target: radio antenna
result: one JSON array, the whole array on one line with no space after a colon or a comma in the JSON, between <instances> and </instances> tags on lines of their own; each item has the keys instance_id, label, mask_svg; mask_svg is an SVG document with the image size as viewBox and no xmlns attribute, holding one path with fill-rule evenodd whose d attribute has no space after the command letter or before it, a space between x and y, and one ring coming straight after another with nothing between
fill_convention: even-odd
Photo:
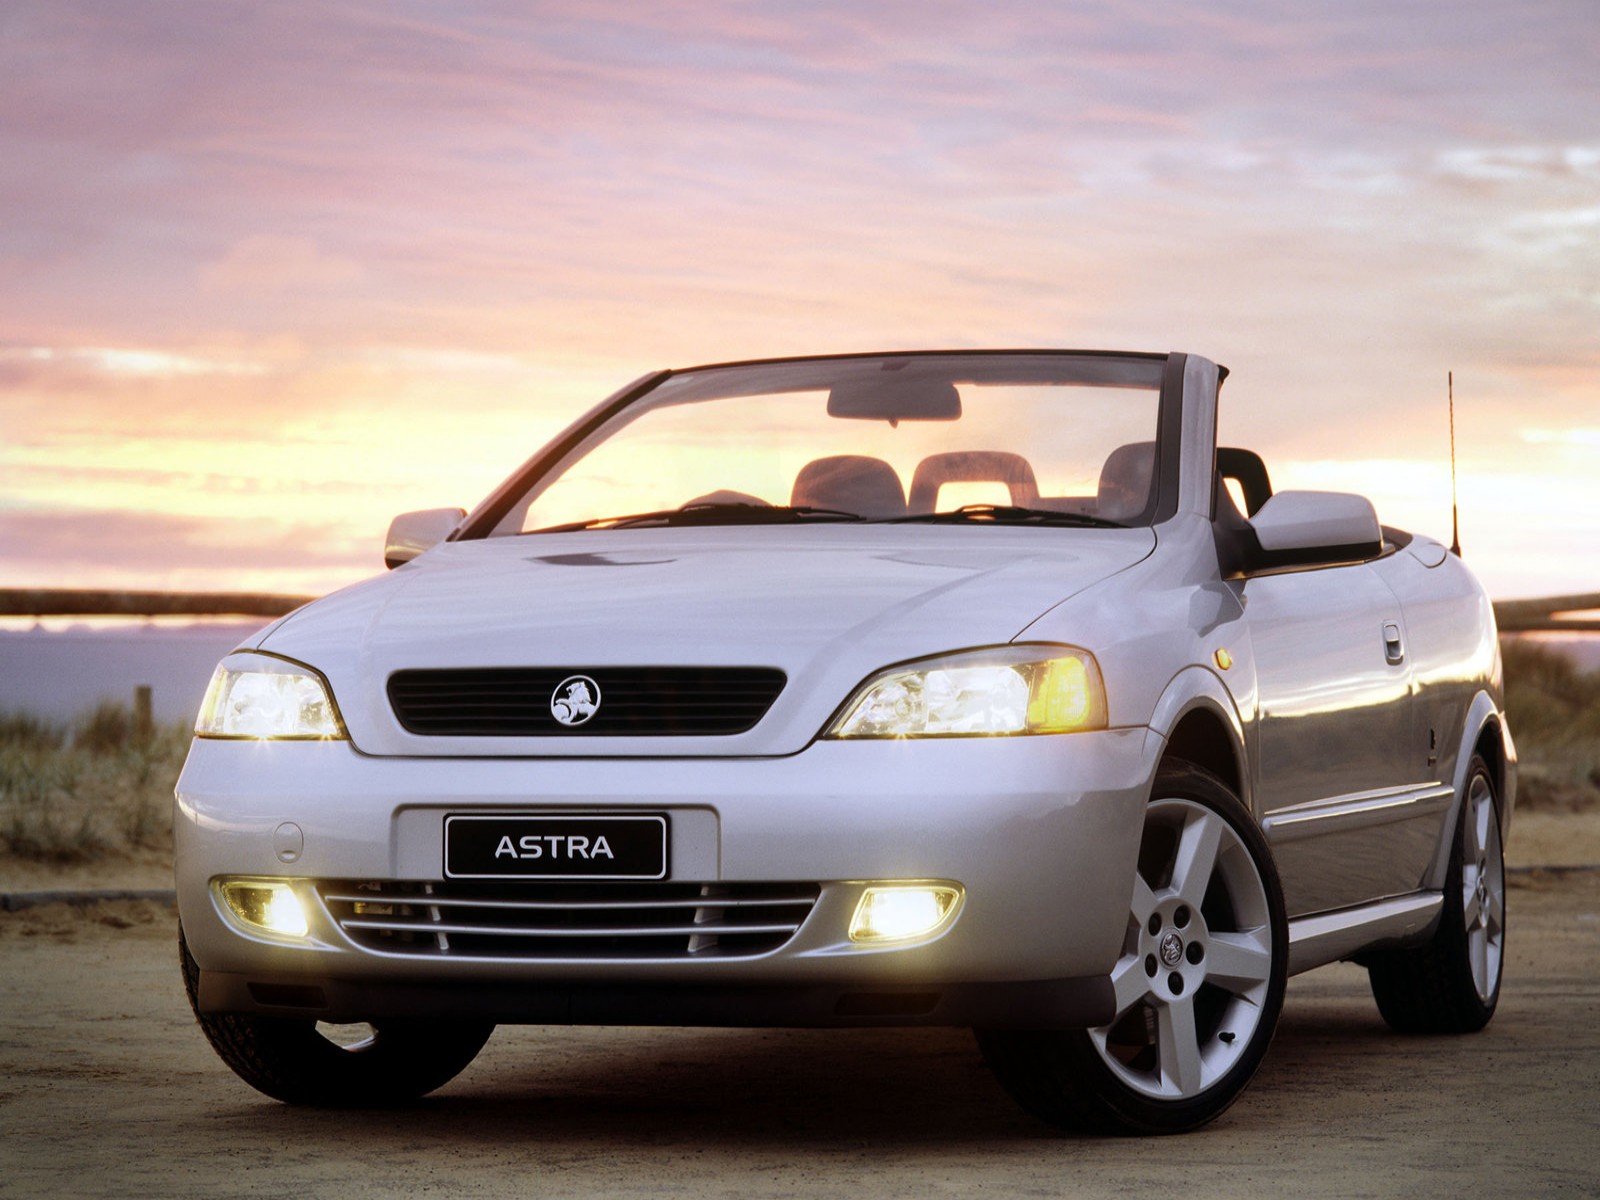
<instances>
[{"instance_id":1,"label":"radio antenna","mask_svg":"<svg viewBox=\"0 0 1600 1200\"><path fill-rule=\"evenodd\" d=\"M1459 558L1461 554L1457 494L1456 451L1455 440L1453 394L1453 370L1446 373L1449 398L1449 412L1452 504L1452 537L1451 552Z\"/></svg>"}]
</instances>

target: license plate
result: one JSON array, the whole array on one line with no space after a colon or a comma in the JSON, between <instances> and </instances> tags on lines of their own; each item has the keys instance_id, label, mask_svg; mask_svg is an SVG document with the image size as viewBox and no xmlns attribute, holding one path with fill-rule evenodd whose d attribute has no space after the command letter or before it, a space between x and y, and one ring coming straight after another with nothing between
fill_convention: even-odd
<instances>
[{"instance_id":1,"label":"license plate","mask_svg":"<svg viewBox=\"0 0 1600 1200\"><path fill-rule=\"evenodd\" d=\"M510 878L608 880L657 880L667 878L667 818L663 815L604 816L579 814L534 816L448 815L445 819L445 876L456 879L487 879Z\"/></svg>"}]
</instances>

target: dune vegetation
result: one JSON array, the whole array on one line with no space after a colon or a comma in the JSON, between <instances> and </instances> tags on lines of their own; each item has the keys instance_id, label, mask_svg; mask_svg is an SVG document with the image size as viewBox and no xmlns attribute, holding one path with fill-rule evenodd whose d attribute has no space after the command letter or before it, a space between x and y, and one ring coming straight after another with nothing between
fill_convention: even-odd
<instances>
[{"instance_id":1,"label":"dune vegetation","mask_svg":"<svg viewBox=\"0 0 1600 1200\"><path fill-rule=\"evenodd\" d=\"M1518 806L1546 810L1586 810L1600 808L1600 671L1581 671L1571 659L1531 639L1512 637L1501 641L1506 681L1506 707L1520 761Z\"/></svg>"},{"instance_id":2,"label":"dune vegetation","mask_svg":"<svg viewBox=\"0 0 1600 1200\"><path fill-rule=\"evenodd\" d=\"M0 714L0 853L40 862L76 863L170 851L172 792L188 746L189 730L184 726L142 728L126 705L104 703L70 723L51 723L26 714Z\"/></svg>"}]
</instances>

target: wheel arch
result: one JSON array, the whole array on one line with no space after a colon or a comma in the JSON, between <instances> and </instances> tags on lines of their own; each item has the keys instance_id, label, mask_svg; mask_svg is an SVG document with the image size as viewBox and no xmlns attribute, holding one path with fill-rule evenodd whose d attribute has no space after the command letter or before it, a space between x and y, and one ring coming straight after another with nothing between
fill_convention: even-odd
<instances>
[{"instance_id":1,"label":"wheel arch","mask_svg":"<svg viewBox=\"0 0 1600 1200\"><path fill-rule=\"evenodd\" d=\"M1232 697L1218 677L1203 667L1190 667L1176 674L1164 691L1152 714L1151 727L1165 740L1157 765L1172 759L1185 761L1209 771L1229 787L1248 811L1254 813L1249 772L1246 766L1243 725Z\"/></svg>"},{"instance_id":2,"label":"wheel arch","mask_svg":"<svg viewBox=\"0 0 1600 1200\"><path fill-rule=\"evenodd\" d=\"M1480 691L1473 699L1462 727L1451 781L1454 794L1448 820L1444 823L1435 857L1423 886L1432 889L1443 888L1457 820L1464 800L1473 756L1481 756L1489 768L1503 839L1508 836L1517 793L1517 754L1502 708L1487 691Z\"/></svg>"},{"instance_id":3,"label":"wheel arch","mask_svg":"<svg viewBox=\"0 0 1600 1200\"><path fill-rule=\"evenodd\" d=\"M1481 722L1470 752L1480 755L1489 766L1495 787L1496 801L1503 825L1508 823L1516 799L1516 752L1511 742L1509 730L1501 714L1496 711ZM1464 770L1458 768L1458 789L1464 780Z\"/></svg>"}]
</instances>

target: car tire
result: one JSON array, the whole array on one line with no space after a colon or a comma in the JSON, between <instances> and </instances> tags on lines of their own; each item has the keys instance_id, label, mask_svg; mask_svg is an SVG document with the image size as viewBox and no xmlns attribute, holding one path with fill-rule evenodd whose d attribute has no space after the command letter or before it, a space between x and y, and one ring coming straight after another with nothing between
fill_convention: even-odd
<instances>
[{"instance_id":1,"label":"car tire","mask_svg":"<svg viewBox=\"0 0 1600 1200\"><path fill-rule=\"evenodd\" d=\"M269 1097L294 1105L346 1108L386 1107L410 1102L450 1081L469 1065L492 1034L494 1025L482 1022L385 1022L370 1027L370 1035L348 1044L324 1034L316 1020L237 1014L202 1013L197 1006L198 966L189 951L180 926L179 943L186 993L203 1032L225 1064L247 1083Z\"/></svg>"},{"instance_id":2,"label":"car tire","mask_svg":"<svg viewBox=\"0 0 1600 1200\"><path fill-rule=\"evenodd\" d=\"M1499 816L1493 778L1485 761L1475 754L1469 765L1464 797L1455 826L1439 925L1428 942L1418 947L1378 952L1365 957L1372 991L1384 1020L1394 1031L1410 1034L1454 1034L1475 1032L1487 1026L1497 1007L1502 976L1506 912L1505 874Z\"/></svg>"},{"instance_id":3,"label":"car tire","mask_svg":"<svg viewBox=\"0 0 1600 1200\"><path fill-rule=\"evenodd\" d=\"M1088 1030L979 1030L979 1047L1004 1088L1024 1107L1051 1125L1080 1131L1162 1135L1193 1130L1218 1116L1241 1094L1267 1052L1281 1008L1287 976L1287 925L1279 880L1265 838L1237 798L1217 777L1197 767L1175 763L1159 770L1146 815L1123 952L1112 975L1117 1014L1108 1025Z\"/></svg>"}]
</instances>

